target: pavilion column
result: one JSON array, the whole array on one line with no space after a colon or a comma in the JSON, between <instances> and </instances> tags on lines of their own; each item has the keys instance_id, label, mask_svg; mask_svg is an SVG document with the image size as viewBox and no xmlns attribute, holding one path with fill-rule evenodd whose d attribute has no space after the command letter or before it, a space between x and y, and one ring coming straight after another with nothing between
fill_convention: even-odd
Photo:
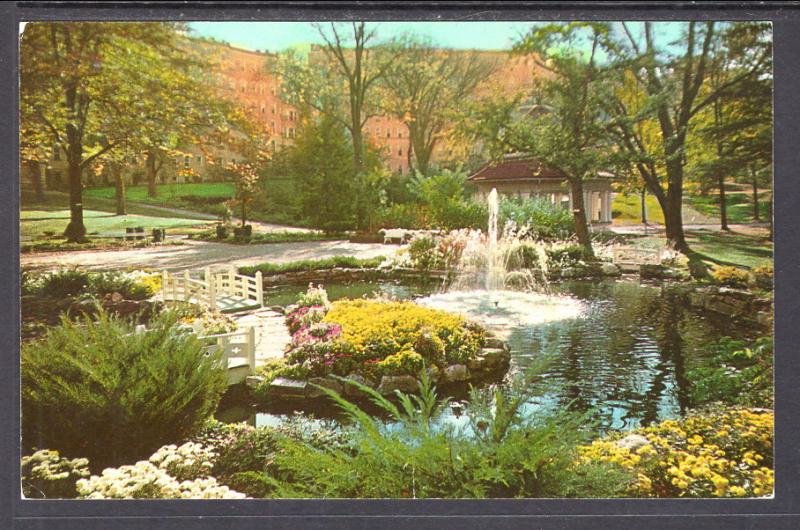
<instances>
[{"instance_id":1,"label":"pavilion column","mask_svg":"<svg viewBox=\"0 0 800 530\"><path fill-rule=\"evenodd\" d=\"M610 223L612 220L612 193L609 191L605 191L605 221Z\"/></svg>"}]
</instances>

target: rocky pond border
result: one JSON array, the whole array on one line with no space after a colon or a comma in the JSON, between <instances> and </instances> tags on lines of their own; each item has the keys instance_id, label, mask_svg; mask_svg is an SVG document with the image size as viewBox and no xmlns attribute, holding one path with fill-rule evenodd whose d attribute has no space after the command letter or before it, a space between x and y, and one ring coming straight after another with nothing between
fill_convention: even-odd
<instances>
[{"instance_id":1,"label":"rocky pond border","mask_svg":"<svg viewBox=\"0 0 800 530\"><path fill-rule=\"evenodd\" d=\"M346 384L349 380L374 389L382 395L393 395L396 391L411 393L418 391L418 377L410 375L384 375L377 379L370 379L358 374L353 373L341 378L333 376L316 377L305 380L278 377L269 382L267 388L260 391L260 396L269 400L306 400L327 399L326 395L319 387L324 387L345 396L354 398L363 397L363 393L354 385ZM440 385L463 384L477 384L501 380L510 368L510 349L505 342L495 337L488 337L485 344L472 359L467 360L464 364L451 364L441 370L433 366L427 368L428 374L433 382ZM253 390L264 384L266 380L263 376L255 375L247 377L246 386Z\"/></svg>"}]
</instances>

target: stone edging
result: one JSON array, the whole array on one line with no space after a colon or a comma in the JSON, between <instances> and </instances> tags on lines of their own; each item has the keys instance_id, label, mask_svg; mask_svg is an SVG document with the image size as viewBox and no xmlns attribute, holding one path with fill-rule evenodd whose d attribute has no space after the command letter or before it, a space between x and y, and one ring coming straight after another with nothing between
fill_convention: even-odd
<instances>
[{"instance_id":1,"label":"stone edging","mask_svg":"<svg viewBox=\"0 0 800 530\"><path fill-rule=\"evenodd\" d=\"M428 369L433 382L440 384L473 383L503 377L510 367L510 352L507 344L498 338L490 337L475 358L469 360L464 364L453 364L441 370L435 367ZM361 393L356 387L349 385L329 376L324 378L313 378L306 381L278 377L270 383L265 396L271 399L288 400L313 400L321 397L325 394L313 385L322 386L349 397L358 397ZM410 375L383 375L379 381L369 380L358 374L350 374L346 378L375 389L383 395L392 395L395 391L408 392L416 392L418 388L417 378ZM249 376L246 381L247 387L254 388L265 382L262 376Z\"/></svg>"}]
</instances>

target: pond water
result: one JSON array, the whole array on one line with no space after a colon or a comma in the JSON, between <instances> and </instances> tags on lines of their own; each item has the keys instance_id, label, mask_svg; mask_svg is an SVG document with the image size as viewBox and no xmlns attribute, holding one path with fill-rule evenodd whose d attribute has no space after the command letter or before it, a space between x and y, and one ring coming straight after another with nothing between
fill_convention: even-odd
<instances>
[{"instance_id":1,"label":"pond water","mask_svg":"<svg viewBox=\"0 0 800 530\"><path fill-rule=\"evenodd\" d=\"M641 283L637 280L571 281L551 285L550 295L525 310L524 306L516 307L517 319L502 319L504 303L477 303L471 308L508 342L512 355L511 374L522 371L544 355L550 360L543 374L543 395L526 405L526 415L551 410L593 411L602 429L628 429L681 415L688 407L687 371L708 363L709 346L725 335L740 338L755 337L758 331L734 324L730 320L690 308L680 290L665 286ZM325 284L330 300L380 295L403 299L415 299L425 304L457 310L460 306L437 295L439 284L409 285L387 282L360 282L349 284ZM268 410L254 411L245 407L222 408L216 416L223 421L247 421L253 425L276 425L299 406L285 403ZM285 286L265 294L268 305L286 305L293 302L305 286ZM457 401L455 406L449 408L442 421L459 425L466 422ZM335 408L318 408L304 411L319 418L337 417Z\"/></svg>"}]
</instances>

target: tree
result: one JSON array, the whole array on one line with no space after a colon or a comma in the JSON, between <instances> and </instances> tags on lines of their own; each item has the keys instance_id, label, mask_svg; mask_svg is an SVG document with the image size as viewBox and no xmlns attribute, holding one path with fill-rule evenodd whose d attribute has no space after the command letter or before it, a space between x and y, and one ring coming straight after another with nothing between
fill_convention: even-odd
<instances>
[{"instance_id":1,"label":"tree","mask_svg":"<svg viewBox=\"0 0 800 530\"><path fill-rule=\"evenodd\" d=\"M608 99L605 111L615 119L609 130L616 138L619 149L626 152L646 183L650 192L655 195L664 213L668 245L686 254L690 250L685 238L682 219L682 206L687 139L692 122L700 112L731 91L744 81L758 76L764 62L768 59L762 50L750 58L747 65L726 81L712 90L701 91L707 81L709 64L718 34L716 22L691 22L685 24L684 47L678 48L680 43L672 43L670 51L665 50L665 43L654 40L653 22L642 22L641 32L636 32L630 23L621 22L621 30L628 40L609 48L609 60L626 66L627 79L632 79L645 98L640 108L630 109L620 97ZM659 135L657 146L649 145L632 124L644 119L652 119L657 123Z\"/></svg>"},{"instance_id":2,"label":"tree","mask_svg":"<svg viewBox=\"0 0 800 530\"><path fill-rule=\"evenodd\" d=\"M609 46L609 25L601 23L572 23L568 24L552 24L533 28L515 47L516 52L536 54L534 60L549 74L536 80L536 96L539 103L509 127L507 149L532 154L544 164L561 169L565 174L570 187L576 236L589 255L593 255L584 202L583 183L590 178L594 178L611 163L609 144L606 131L607 125L601 102L608 97L607 71L599 62L599 57ZM584 53L584 47L588 47L588 55Z\"/></svg>"},{"instance_id":3,"label":"tree","mask_svg":"<svg viewBox=\"0 0 800 530\"><path fill-rule=\"evenodd\" d=\"M237 162L229 164L229 168L236 176L234 202L240 209L241 226L244 228L247 224L248 207L253 200L257 190L257 186L259 178L255 165L248 162Z\"/></svg>"},{"instance_id":4,"label":"tree","mask_svg":"<svg viewBox=\"0 0 800 530\"><path fill-rule=\"evenodd\" d=\"M366 159L367 149L363 129L368 119L380 112L375 97L378 82L385 74L394 59L387 46L373 46L376 36L375 29L367 29L365 22L354 22L347 24L315 25L325 43L316 54L314 49L308 59L304 60L294 53L285 54L277 64L275 68L282 81L283 94L289 102L308 108L325 115L346 128L351 138L353 177L359 190L369 188ZM350 200L355 200L358 226L365 228L370 207L364 193L358 193Z\"/></svg>"},{"instance_id":5,"label":"tree","mask_svg":"<svg viewBox=\"0 0 800 530\"><path fill-rule=\"evenodd\" d=\"M356 183L352 178L353 164L353 151L346 131L343 126L328 113L323 113L317 118L307 118L293 146L286 148L285 172L294 178L302 216L310 221L313 226L333 231L353 228L356 214L354 196L357 192Z\"/></svg>"},{"instance_id":6,"label":"tree","mask_svg":"<svg viewBox=\"0 0 800 530\"><path fill-rule=\"evenodd\" d=\"M69 241L84 241L86 232L83 220L82 192L84 171L112 150L123 146L143 150L158 145L166 129L179 136L190 123L194 130L213 127L217 114L206 104L221 100L205 93L199 101L193 97L202 92L202 68L189 57L179 32L183 27L177 23L34 22L27 25L20 44L21 109L23 141L43 145L44 139L64 154L68 169L70 220L64 234Z\"/></svg>"},{"instance_id":7,"label":"tree","mask_svg":"<svg viewBox=\"0 0 800 530\"><path fill-rule=\"evenodd\" d=\"M384 106L392 114L403 120L409 130L409 148L407 152L410 168L415 169L425 176L429 176L431 158L435 149L446 133L447 127L457 120L466 100L474 96L476 87L496 69L497 63L477 53L436 49L429 42L407 37L395 44L396 57L387 70L382 82L384 89Z\"/></svg>"},{"instance_id":8,"label":"tree","mask_svg":"<svg viewBox=\"0 0 800 530\"><path fill-rule=\"evenodd\" d=\"M771 164L772 133L772 95L771 58L760 61L761 74L741 80L735 87L728 90L698 115L695 127L697 148L691 160L701 178L711 179L718 189L722 229L728 229L727 222L726 193L725 178L735 177L753 185L754 220L759 220L758 197L759 175L764 174ZM707 91L713 91L727 83L743 69L747 69L749 57L766 53L765 57L771 57L770 24L732 23L723 33L713 56L710 71Z\"/></svg>"}]
</instances>

